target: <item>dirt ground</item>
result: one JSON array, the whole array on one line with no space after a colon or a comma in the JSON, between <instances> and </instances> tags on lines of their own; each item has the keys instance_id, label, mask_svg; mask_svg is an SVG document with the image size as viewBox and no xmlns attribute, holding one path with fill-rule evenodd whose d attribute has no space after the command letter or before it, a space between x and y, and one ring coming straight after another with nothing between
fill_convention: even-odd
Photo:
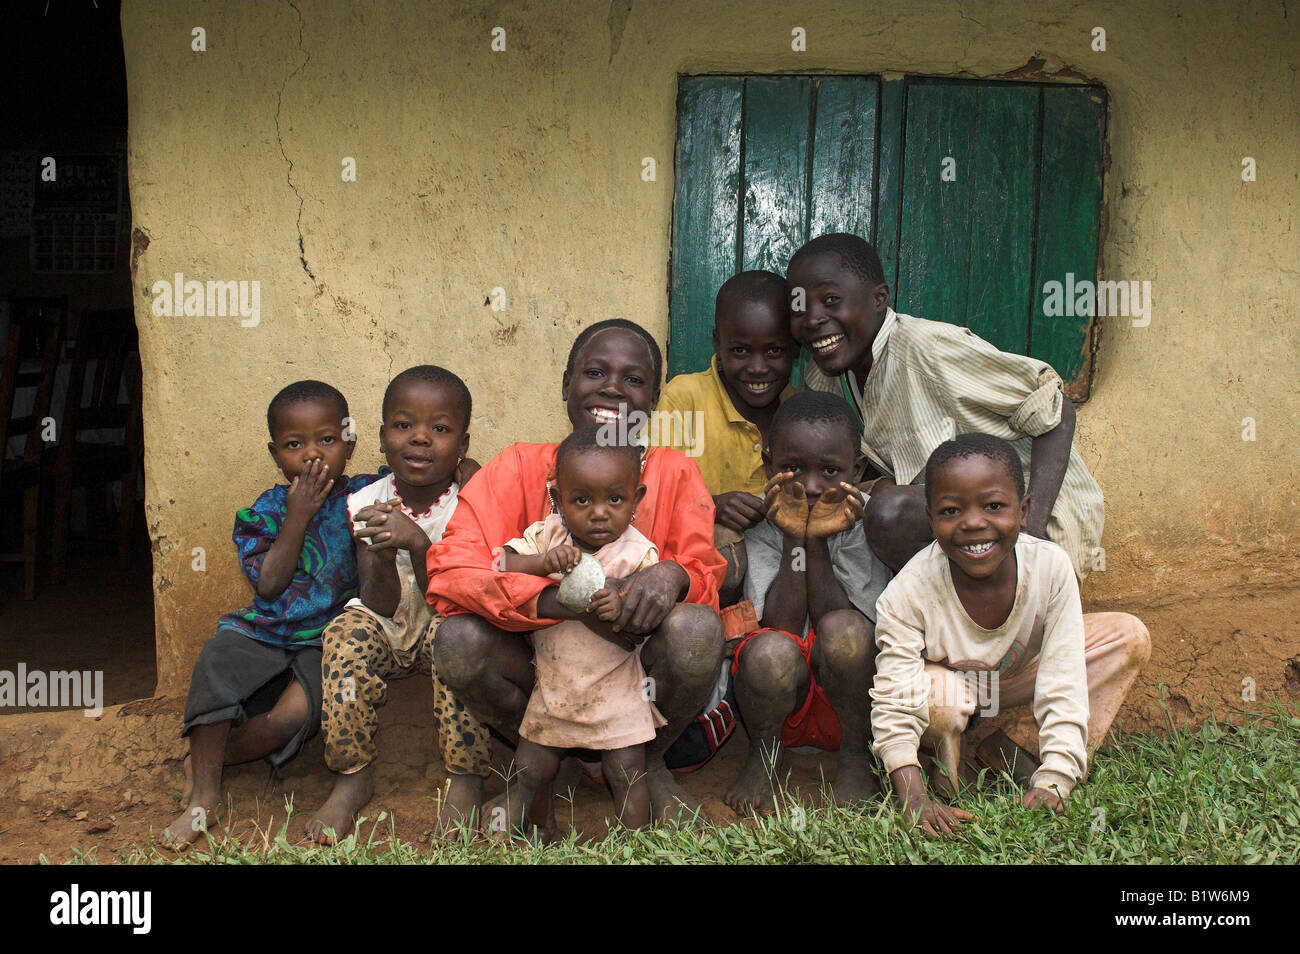
<instances>
[{"instance_id":1,"label":"dirt ground","mask_svg":"<svg viewBox=\"0 0 1300 954\"><path fill-rule=\"evenodd\" d=\"M143 844L174 817L182 784L183 743L176 738L183 699L144 699L107 710L100 719L85 718L79 712L6 714L0 717L0 862L69 861L80 851L110 863L123 848ZM1153 637L1153 657L1116 724L1124 731L1159 731L1171 716L1179 724L1193 724L1212 712L1223 718L1236 709L1264 708L1271 698L1300 701L1300 587L1276 587L1260 590L1243 588L1125 608L1145 620ZM388 705L382 710L377 791L369 813L391 812L398 836L416 843L428 837L435 811L434 797L444 779L429 718L430 687L424 679L394 682ZM289 767L272 794L266 796L267 769L262 763L229 768L226 775L233 831L245 839L279 830L287 796L295 803L290 839L301 839L306 816L325 799L332 778L323 766L321 741L317 737ZM717 823L737 819L721 800L744 758L745 735L742 729L710 764L683 780ZM610 807L608 794L584 778L572 799L556 806L562 824L574 824L584 835L600 836ZM833 780L833 755L791 755L791 783L813 801L818 798L822 771ZM1012 712L1008 731L1022 743L1033 747L1025 714ZM1255 701L1242 697L1253 679ZM503 766L509 751L500 745L497 753ZM488 792L499 791L504 783L494 778ZM1093 603L1086 610L1120 609Z\"/></svg>"}]
</instances>

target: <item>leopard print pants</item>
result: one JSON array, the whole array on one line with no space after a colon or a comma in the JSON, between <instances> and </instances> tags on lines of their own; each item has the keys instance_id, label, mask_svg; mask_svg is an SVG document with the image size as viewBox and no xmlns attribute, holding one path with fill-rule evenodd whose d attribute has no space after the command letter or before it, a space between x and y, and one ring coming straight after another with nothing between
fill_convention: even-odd
<instances>
[{"instance_id":1,"label":"leopard print pants","mask_svg":"<svg viewBox=\"0 0 1300 954\"><path fill-rule=\"evenodd\" d=\"M326 765L333 771L349 775L372 763L376 755L375 734L379 723L376 708L387 700L387 679L425 673L431 676L434 693L434 717L439 744L448 773L487 776L490 764L490 736L486 727L472 718L441 681L433 664L433 638L442 617L436 616L409 652L400 659L394 652L378 619L360 606L349 607L325 628L322 638L322 668L323 698L321 728L324 736Z\"/></svg>"}]
</instances>

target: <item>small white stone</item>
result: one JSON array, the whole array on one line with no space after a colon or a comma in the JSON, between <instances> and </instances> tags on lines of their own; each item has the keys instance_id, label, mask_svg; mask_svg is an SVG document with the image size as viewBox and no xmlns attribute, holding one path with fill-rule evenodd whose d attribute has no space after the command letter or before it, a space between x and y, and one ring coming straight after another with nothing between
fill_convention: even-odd
<instances>
[{"instance_id":1,"label":"small white stone","mask_svg":"<svg viewBox=\"0 0 1300 954\"><path fill-rule=\"evenodd\" d=\"M576 566L565 575L558 588L556 597L560 604L577 613L585 612L592 596L605 585L605 574L599 562L592 555L584 553Z\"/></svg>"}]
</instances>

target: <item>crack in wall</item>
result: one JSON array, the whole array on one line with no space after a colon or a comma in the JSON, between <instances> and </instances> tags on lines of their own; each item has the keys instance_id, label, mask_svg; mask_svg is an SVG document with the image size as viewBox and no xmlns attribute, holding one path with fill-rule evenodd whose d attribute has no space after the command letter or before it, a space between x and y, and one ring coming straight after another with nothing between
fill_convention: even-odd
<instances>
[{"instance_id":1,"label":"crack in wall","mask_svg":"<svg viewBox=\"0 0 1300 954\"><path fill-rule=\"evenodd\" d=\"M305 68L310 59L310 54L303 50L302 41L304 22L301 12L292 0L287 0L288 5L293 9L299 20L298 49L305 55L300 65L287 75L277 95L277 106L274 118L277 142L282 156L287 164L286 181L298 200L298 209L296 223L300 264L319 295L323 287L312 271L306 260L304 240L301 224L304 202L304 197L292 180L294 164L285 151L280 126L280 118L283 94L290 80Z\"/></svg>"}]
</instances>

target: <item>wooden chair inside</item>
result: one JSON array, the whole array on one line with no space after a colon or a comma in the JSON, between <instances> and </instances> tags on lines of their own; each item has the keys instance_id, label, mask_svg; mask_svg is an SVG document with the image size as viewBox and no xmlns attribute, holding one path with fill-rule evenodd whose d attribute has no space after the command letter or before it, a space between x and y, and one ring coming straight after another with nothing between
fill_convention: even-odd
<instances>
[{"instance_id":1,"label":"wooden chair inside","mask_svg":"<svg viewBox=\"0 0 1300 954\"><path fill-rule=\"evenodd\" d=\"M143 468L141 371L137 333L131 308L102 311L86 311L78 325L72 347L72 367L59 444L53 452L54 514L53 580L58 584L66 579L70 526L70 501L73 488L86 487L89 513L92 488L102 491L106 512L112 513L112 484L121 481L121 501L116 517L120 565L130 565L137 487ZM105 432L123 431L122 440L111 439Z\"/></svg>"},{"instance_id":2,"label":"wooden chair inside","mask_svg":"<svg viewBox=\"0 0 1300 954\"><path fill-rule=\"evenodd\" d=\"M40 506L45 442L42 434L48 432L56 371L67 312L67 302L65 298L6 298L11 315L3 360L0 364L0 456L5 458L0 469L0 500L4 501L3 513L11 512L7 502L14 497L21 497L21 548L16 552L0 554L0 561L24 563L24 597L32 600L35 595ZM34 387L34 399L28 412L15 415L15 404L18 390ZM8 459L8 443L11 436L23 438L23 451L14 459Z\"/></svg>"}]
</instances>

